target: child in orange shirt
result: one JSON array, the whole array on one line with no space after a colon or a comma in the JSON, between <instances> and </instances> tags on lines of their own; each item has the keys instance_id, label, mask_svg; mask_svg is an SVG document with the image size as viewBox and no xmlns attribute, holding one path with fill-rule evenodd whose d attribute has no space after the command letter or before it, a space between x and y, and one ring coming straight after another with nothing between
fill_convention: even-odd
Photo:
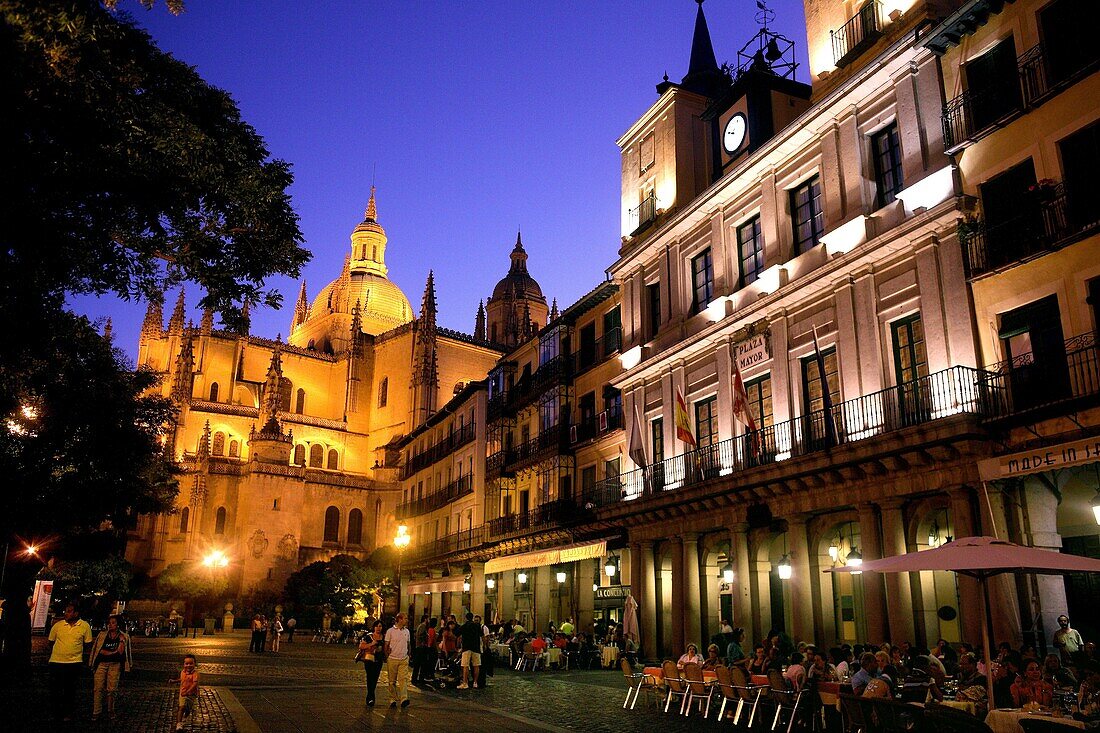
<instances>
[{"instance_id":1,"label":"child in orange shirt","mask_svg":"<svg viewBox=\"0 0 1100 733\"><path fill-rule=\"evenodd\" d=\"M188 654L183 657L183 667L179 677L179 692L176 722L176 731L184 731L183 718L192 714L199 691L199 674L197 670L197 662L194 655Z\"/></svg>"}]
</instances>

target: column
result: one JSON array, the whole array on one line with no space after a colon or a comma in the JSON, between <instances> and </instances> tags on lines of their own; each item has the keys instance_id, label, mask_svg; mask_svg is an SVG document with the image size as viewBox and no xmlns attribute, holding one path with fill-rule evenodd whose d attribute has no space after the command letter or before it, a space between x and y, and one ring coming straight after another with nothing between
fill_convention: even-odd
<instances>
[{"instance_id":1,"label":"column","mask_svg":"<svg viewBox=\"0 0 1100 733\"><path fill-rule=\"evenodd\" d=\"M438 592L433 592L426 599L425 609L431 616L438 617L442 609L442 594ZM434 579L442 579L442 569L433 569L429 571L429 576Z\"/></svg>"},{"instance_id":2,"label":"column","mask_svg":"<svg viewBox=\"0 0 1100 733\"><path fill-rule=\"evenodd\" d=\"M682 654L685 644L685 618L687 609L685 601L684 544L683 538L679 536L672 538L672 606L670 610L671 616L672 641L673 653Z\"/></svg>"},{"instance_id":3,"label":"column","mask_svg":"<svg viewBox=\"0 0 1100 733\"><path fill-rule=\"evenodd\" d=\"M734 625L744 628L746 635L746 643L753 644L760 637L754 633L753 612L753 607L751 595L749 554L748 545L748 524L741 523L734 526L731 532L731 543L735 573L734 600L734 619L730 619Z\"/></svg>"},{"instance_id":4,"label":"column","mask_svg":"<svg viewBox=\"0 0 1100 733\"><path fill-rule=\"evenodd\" d=\"M573 592L577 594L577 616L574 621L577 628L584 629L594 622L594 597L593 584L596 580L595 565L592 560L582 560L576 562L574 576L575 588Z\"/></svg>"},{"instance_id":5,"label":"column","mask_svg":"<svg viewBox=\"0 0 1100 733\"><path fill-rule=\"evenodd\" d=\"M960 608L960 620L964 640L980 640L982 627L980 587L978 581L972 577L956 574ZM967 537L976 535L970 489L964 485L951 489L949 493L950 505L950 522L954 537Z\"/></svg>"},{"instance_id":6,"label":"column","mask_svg":"<svg viewBox=\"0 0 1100 733\"><path fill-rule=\"evenodd\" d=\"M684 608L685 644L691 642L702 644L703 639L701 613L701 598L698 544L698 535L693 533L685 533L683 537ZM699 649L704 649L706 645L701 645Z\"/></svg>"},{"instance_id":7,"label":"column","mask_svg":"<svg viewBox=\"0 0 1100 733\"><path fill-rule=\"evenodd\" d=\"M534 586L533 611L534 621L532 629L541 633L546 631L550 616L550 597L551 583L553 582L554 568L547 566L531 570L530 574L533 578Z\"/></svg>"},{"instance_id":8,"label":"column","mask_svg":"<svg viewBox=\"0 0 1100 733\"><path fill-rule=\"evenodd\" d=\"M792 569L791 585L793 606L791 615L792 621L792 635L795 641L815 642L813 622L813 598L810 573L810 563L806 523L807 515L797 514L788 519L788 531Z\"/></svg>"},{"instance_id":9,"label":"column","mask_svg":"<svg viewBox=\"0 0 1100 733\"><path fill-rule=\"evenodd\" d=\"M469 563L471 568L470 575L469 611L475 613L479 611L484 611L487 596L486 591L485 582L484 563L479 561L473 561ZM463 614L459 613L459 609L455 608L455 604L452 604L452 612L459 618L464 618Z\"/></svg>"},{"instance_id":10,"label":"column","mask_svg":"<svg viewBox=\"0 0 1100 733\"><path fill-rule=\"evenodd\" d=\"M515 571L509 570L499 574L498 581L497 598L499 598L499 603L502 618L507 620L515 617L515 604L514 600L515 586Z\"/></svg>"},{"instance_id":11,"label":"column","mask_svg":"<svg viewBox=\"0 0 1100 733\"><path fill-rule=\"evenodd\" d=\"M885 619L886 614L883 578L881 573L866 573L859 576L862 581L866 635L869 642L877 644L887 640ZM859 517L861 552L864 560L880 559L882 555L879 537L879 521L875 506L870 503L861 503L857 507Z\"/></svg>"},{"instance_id":12,"label":"column","mask_svg":"<svg viewBox=\"0 0 1100 733\"><path fill-rule=\"evenodd\" d=\"M1024 492L1027 533L1026 538L1031 546L1060 552L1062 544L1061 536L1057 529L1057 516L1058 498L1042 481L1039 476L1029 476L1024 478ZM1038 575L1027 577L1035 591L1032 612L1040 615L1042 628L1049 640L1058 628L1057 617L1068 612L1064 580L1061 576Z\"/></svg>"},{"instance_id":13,"label":"column","mask_svg":"<svg viewBox=\"0 0 1100 733\"><path fill-rule=\"evenodd\" d=\"M657 617L656 580L654 564L654 543L650 540L644 540L638 543L638 553L640 557L640 572L638 576L641 590L639 598L640 604L640 616L641 640L642 648L647 656L655 659L659 657L659 651L657 647Z\"/></svg>"},{"instance_id":14,"label":"column","mask_svg":"<svg viewBox=\"0 0 1100 733\"><path fill-rule=\"evenodd\" d=\"M737 431L731 409L725 409L725 405L733 405L732 371L732 349L729 340L724 340L715 350L715 364L718 380L717 398L719 407L718 412L718 433L719 441L734 437Z\"/></svg>"},{"instance_id":15,"label":"column","mask_svg":"<svg viewBox=\"0 0 1100 733\"><path fill-rule=\"evenodd\" d=\"M889 638L896 643L905 640L915 642L915 630L911 582L908 573L885 573L884 580L887 596L889 628ZM882 515L883 555L890 556L904 554L906 550L905 526L901 499L889 499L878 502Z\"/></svg>"}]
</instances>

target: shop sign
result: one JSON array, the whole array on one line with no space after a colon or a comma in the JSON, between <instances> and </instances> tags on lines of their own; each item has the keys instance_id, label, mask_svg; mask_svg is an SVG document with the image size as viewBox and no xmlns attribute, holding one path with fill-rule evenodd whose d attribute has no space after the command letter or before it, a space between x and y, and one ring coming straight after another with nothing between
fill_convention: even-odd
<instances>
[{"instance_id":1,"label":"shop sign","mask_svg":"<svg viewBox=\"0 0 1100 733\"><path fill-rule=\"evenodd\" d=\"M737 360L738 368L743 372L770 360L770 351L767 334L765 333L747 339L734 344L734 356Z\"/></svg>"},{"instance_id":2,"label":"shop sign","mask_svg":"<svg viewBox=\"0 0 1100 733\"><path fill-rule=\"evenodd\" d=\"M991 458L979 462L979 473L982 480L988 481L1032 474L1044 471L1086 464L1100 460L1100 440L1093 438L1040 449Z\"/></svg>"},{"instance_id":3,"label":"shop sign","mask_svg":"<svg viewBox=\"0 0 1100 733\"><path fill-rule=\"evenodd\" d=\"M611 586L602 586L597 588L595 598L601 600L621 600L627 598L630 592L630 586L620 585L615 585Z\"/></svg>"}]
</instances>

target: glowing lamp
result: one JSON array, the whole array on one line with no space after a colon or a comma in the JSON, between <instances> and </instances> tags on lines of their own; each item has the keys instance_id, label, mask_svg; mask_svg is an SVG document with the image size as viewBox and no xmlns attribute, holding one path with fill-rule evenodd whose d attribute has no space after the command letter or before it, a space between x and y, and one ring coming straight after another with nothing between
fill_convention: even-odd
<instances>
[{"instance_id":1,"label":"glowing lamp","mask_svg":"<svg viewBox=\"0 0 1100 733\"><path fill-rule=\"evenodd\" d=\"M496 585L495 579L490 577L486 579L486 586L489 590L493 590Z\"/></svg>"},{"instance_id":2,"label":"glowing lamp","mask_svg":"<svg viewBox=\"0 0 1100 733\"><path fill-rule=\"evenodd\" d=\"M1098 525L1100 525L1100 490L1097 494L1093 499L1091 503L1092 510L1095 518Z\"/></svg>"},{"instance_id":3,"label":"glowing lamp","mask_svg":"<svg viewBox=\"0 0 1100 733\"><path fill-rule=\"evenodd\" d=\"M837 562L839 557L839 547L836 545L831 545L828 549L828 554L832 562Z\"/></svg>"},{"instance_id":4,"label":"glowing lamp","mask_svg":"<svg viewBox=\"0 0 1100 733\"><path fill-rule=\"evenodd\" d=\"M606 574L610 579L615 577L617 570L617 557L613 555L608 557L604 569Z\"/></svg>"},{"instance_id":5,"label":"glowing lamp","mask_svg":"<svg viewBox=\"0 0 1100 733\"><path fill-rule=\"evenodd\" d=\"M722 577L724 582L728 584L733 582L734 578L734 570L731 564L727 563L722 570Z\"/></svg>"},{"instance_id":6,"label":"glowing lamp","mask_svg":"<svg viewBox=\"0 0 1100 733\"><path fill-rule=\"evenodd\" d=\"M628 349L620 354L620 362L623 369L628 370L636 366L641 362L642 356L642 346L638 345Z\"/></svg>"},{"instance_id":7,"label":"glowing lamp","mask_svg":"<svg viewBox=\"0 0 1100 733\"><path fill-rule=\"evenodd\" d=\"M556 579L559 584L563 584L566 580L566 573L563 571L558 571L556 574Z\"/></svg>"},{"instance_id":8,"label":"glowing lamp","mask_svg":"<svg viewBox=\"0 0 1100 733\"><path fill-rule=\"evenodd\" d=\"M528 580L528 575L522 571L517 574L517 579L520 584L526 584Z\"/></svg>"},{"instance_id":9,"label":"glowing lamp","mask_svg":"<svg viewBox=\"0 0 1100 733\"><path fill-rule=\"evenodd\" d=\"M593 591L594 593L598 591L599 585L598 583L593 583Z\"/></svg>"},{"instance_id":10,"label":"glowing lamp","mask_svg":"<svg viewBox=\"0 0 1100 733\"><path fill-rule=\"evenodd\" d=\"M470 580L467 576L464 580L462 587L464 592L470 592L471 586Z\"/></svg>"},{"instance_id":11,"label":"glowing lamp","mask_svg":"<svg viewBox=\"0 0 1100 733\"><path fill-rule=\"evenodd\" d=\"M792 576L792 566L790 560L789 554L784 554L779 563L778 568L778 573L781 580L789 580Z\"/></svg>"},{"instance_id":12,"label":"glowing lamp","mask_svg":"<svg viewBox=\"0 0 1100 733\"><path fill-rule=\"evenodd\" d=\"M856 568L860 567L863 561L861 553L859 552L857 548L853 548L848 554L845 561L846 566Z\"/></svg>"},{"instance_id":13,"label":"glowing lamp","mask_svg":"<svg viewBox=\"0 0 1100 733\"><path fill-rule=\"evenodd\" d=\"M397 529L397 534L394 539L394 544L399 550L403 549L409 545L411 541L411 537L408 532L408 527L402 523Z\"/></svg>"}]
</instances>

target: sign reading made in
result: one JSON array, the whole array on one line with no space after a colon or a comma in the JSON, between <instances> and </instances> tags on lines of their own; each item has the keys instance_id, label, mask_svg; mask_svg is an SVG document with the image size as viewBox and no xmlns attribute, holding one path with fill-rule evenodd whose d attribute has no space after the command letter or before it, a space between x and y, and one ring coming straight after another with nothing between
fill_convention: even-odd
<instances>
[{"instance_id":1,"label":"sign reading made in","mask_svg":"<svg viewBox=\"0 0 1100 733\"><path fill-rule=\"evenodd\" d=\"M1100 460L1100 440L1093 438L1030 451L1006 455L979 461L979 472L982 479L987 481L1026 475L1059 468L1064 468L1094 462Z\"/></svg>"}]
</instances>

